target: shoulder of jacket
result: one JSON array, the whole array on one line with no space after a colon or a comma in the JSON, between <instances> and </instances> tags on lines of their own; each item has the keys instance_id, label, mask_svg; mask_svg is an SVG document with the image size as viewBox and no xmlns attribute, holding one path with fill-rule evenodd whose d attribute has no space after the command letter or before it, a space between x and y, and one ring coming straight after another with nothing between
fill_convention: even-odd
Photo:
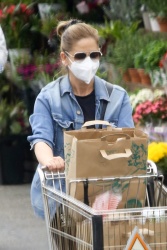
<instances>
[{"instance_id":1,"label":"shoulder of jacket","mask_svg":"<svg viewBox=\"0 0 167 250\"><path fill-rule=\"evenodd\" d=\"M53 89L55 89L56 86L59 87L59 84L58 83L62 80L63 76L62 76L57 79L49 83L41 89L41 92L44 92L49 91Z\"/></svg>"},{"instance_id":2,"label":"shoulder of jacket","mask_svg":"<svg viewBox=\"0 0 167 250\"><path fill-rule=\"evenodd\" d=\"M114 84L113 85L113 89L120 92L127 93L127 91L121 86Z\"/></svg>"},{"instance_id":3,"label":"shoulder of jacket","mask_svg":"<svg viewBox=\"0 0 167 250\"><path fill-rule=\"evenodd\" d=\"M111 84L114 90L121 91L122 92L126 92L126 90L121 86L114 84L103 79L97 76L96 77L96 82L97 80L102 82L103 84L107 86L108 85L109 86Z\"/></svg>"}]
</instances>

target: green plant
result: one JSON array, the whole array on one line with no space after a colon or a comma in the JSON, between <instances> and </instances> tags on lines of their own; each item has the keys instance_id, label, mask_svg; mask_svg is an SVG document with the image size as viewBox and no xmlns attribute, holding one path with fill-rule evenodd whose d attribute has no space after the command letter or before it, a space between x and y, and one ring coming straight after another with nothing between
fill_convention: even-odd
<instances>
[{"instance_id":1,"label":"green plant","mask_svg":"<svg viewBox=\"0 0 167 250\"><path fill-rule=\"evenodd\" d=\"M36 17L34 6L34 4L32 4L28 5L24 3L20 3L15 5L13 4L7 5L0 8L0 23L4 32L8 48L21 48L30 47L31 41L30 37L31 35L31 31L30 33L31 27L33 22Z\"/></svg>"},{"instance_id":2,"label":"green plant","mask_svg":"<svg viewBox=\"0 0 167 250\"><path fill-rule=\"evenodd\" d=\"M142 42L141 35L137 32L133 32L135 33L126 33L124 34L124 38L116 41L114 45L111 45L109 46L107 54L108 62L115 64L118 68L122 68L124 72L125 71L129 68L134 68L134 55L141 49L143 44Z\"/></svg>"},{"instance_id":3,"label":"green plant","mask_svg":"<svg viewBox=\"0 0 167 250\"><path fill-rule=\"evenodd\" d=\"M120 20L124 22L125 23L129 23L133 22L137 20L141 20L141 14L140 10L141 6L141 1L139 0L116 0L118 1L113 0L109 0L109 2L108 6L102 6L104 13L107 19L112 20Z\"/></svg>"},{"instance_id":4,"label":"green plant","mask_svg":"<svg viewBox=\"0 0 167 250\"><path fill-rule=\"evenodd\" d=\"M115 39L121 39L122 35L121 34L123 29L127 28L128 30L127 25L126 25L120 20L109 20L111 21L105 20L104 24L98 25L94 25L97 29L99 33L100 37L105 38L103 39L108 39L115 41Z\"/></svg>"},{"instance_id":5,"label":"green plant","mask_svg":"<svg viewBox=\"0 0 167 250\"><path fill-rule=\"evenodd\" d=\"M159 70L159 64L160 60L167 50L167 45L166 40L160 39L159 40L155 40L151 41L144 47L142 49L139 53L135 55L135 66L137 67L139 64L139 62L143 64L143 68L144 68L146 72L150 73L150 72L155 70Z\"/></svg>"},{"instance_id":6,"label":"green plant","mask_svg":"<svg viewBox=\"0 0 167 250\"><path fill-rule=\"evenodd\" d=\"M10 104L5 100L1 100L0 111L0 135L19 134L26 134L29 130L30 128L28 118L28 113L23 102L18 101L14 103L10 103Z\"/></svg>"},{"instance_id":7,"label":"green plant","mask_svg":"<svg viewBox=\"0 0 167 250\"><path fill-rule=\"evenodd\" d=\"M145 65L148 55L146 52L146 47L150 45L147 45L153 42L154 44L154 41L158 41L162 38L156 34L151 32L152 33L147 32L149 33L141 33L141 39L140 37L141 45L142 45L138 51L134 56L134 64L135 68L140 68L145 69Z\"/></svg>"},{"instance_id":8,"label":"green plant","mask_svg":"<svg viewBox=\"0 0 167 250\"><path fill-rule=\"evenodd\" d=\"M151 13L155 16L159 16L157 17L163 18L167 17L167 0L141 0L142 3L147 7L148 11L153 12Z\"/></svg>"},{"instance_id":9,"label":"green plant","mask_svg":"<svg viewBox=\"0 0 167 250\"><path fill-rule=\"evenodd\" d=\"M106 53L107 47L109 44L114 43L118 40L124 39L124 36L128 34L132 34L136 32L139 26L139 21L134 22L130 24L129 25L120 20L109 20L111 21L105 20L104 24L98 25L94 25L98 31L99 35L101 39L102 47L102 52L105 53Z\"/></svg>"}]
</instances>

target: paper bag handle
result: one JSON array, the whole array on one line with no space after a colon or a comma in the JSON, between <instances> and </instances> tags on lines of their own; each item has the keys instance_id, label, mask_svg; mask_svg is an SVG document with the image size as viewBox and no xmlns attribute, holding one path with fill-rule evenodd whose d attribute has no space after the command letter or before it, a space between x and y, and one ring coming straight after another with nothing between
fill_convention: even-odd
<instances>
[{"instance_id":1,"label":"paper bag handle","mask_svg":"<svg viewBox=\"0 0 167 250\"><path fill-rule=\"evenodd\" d=\"M101 137L102 142L103 141L106 141L108 137L117 135L121 137L120 138L124 137L122 138L126 137L126 139L130 139L131 138L130 135L129 135L125 133L116 133L112 134L109 134ZM118 139L119 139L119 138L118 137Z\"/></svg>"},{"instance_id":2,"label":"paper bag handle","mask_svg":"<svg viewBox=\"0 0 167 250\"><path fill-rule=\"evenodd\" d=\"M103 157L104 158L108 160L111 160L119 158L127 158L131 156L132 155L132 151L129 149L125 149L125 153L119 153L107 155L106 151L104 150L100 150L100 152Z\"/></svg>"},{"instance_id":3,"label":"paper bag handle","mask_svg":"<svg viewBox=\"0 0 167 250\"><path fill-rule=\"evenodd\" d=\"M112 127L110 123L108 121L98 120L91 120L93 121L88 121L83 124L82 127L83 128L85 128L89 126L96 125L104 125Z\"/></svg>"}]
</instances>

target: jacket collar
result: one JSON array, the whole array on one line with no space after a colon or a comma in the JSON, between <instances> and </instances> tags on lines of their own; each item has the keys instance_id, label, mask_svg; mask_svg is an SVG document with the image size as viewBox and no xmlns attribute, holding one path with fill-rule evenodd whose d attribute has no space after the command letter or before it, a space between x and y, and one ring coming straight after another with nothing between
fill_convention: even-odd
<instances>
[{"instance_id":1,"label":"jacket collar","mask_svg":"<svg viewBox=\"0 0 167 250\"><path fill-rule=\"evenodd\" d=\"M105 80L102 79L97 76L95 76L95 84L94 82L95 90L95 94L97 99L109 101L109 96L107 88L105 84ZM72 93L72 89L69 79L68 75L66 75L61 77L57 80L60 82L60 93L62 97L66 92Z\"/></svg>"},{"instance_id":2,"label":"jacket collar","mask_svg":"<svg viewBox=\"0 0 167 250\"><path fill-rule=\"evenodd\" d=\"M109 95L105 82L106 82L105 80L100 78L97 76L95 76L95 92L96 98L100 98L98 99L103 100L109 101Z\"/></svg>"}]
</instances>

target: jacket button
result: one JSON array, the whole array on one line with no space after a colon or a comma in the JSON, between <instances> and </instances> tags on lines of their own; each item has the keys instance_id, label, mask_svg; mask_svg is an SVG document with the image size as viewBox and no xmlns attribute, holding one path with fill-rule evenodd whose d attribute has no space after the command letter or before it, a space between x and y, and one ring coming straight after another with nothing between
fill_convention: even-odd
<instances>
[{"instance_id":1,"label":"jacket button","mask_svg":"<svg viewBox=\"0 0 167 250\"><path fill-rule=\"evenodd\" d=\"M82 113L78 110L76 113L79 115Z\"/></svg>"}]
</instances>

